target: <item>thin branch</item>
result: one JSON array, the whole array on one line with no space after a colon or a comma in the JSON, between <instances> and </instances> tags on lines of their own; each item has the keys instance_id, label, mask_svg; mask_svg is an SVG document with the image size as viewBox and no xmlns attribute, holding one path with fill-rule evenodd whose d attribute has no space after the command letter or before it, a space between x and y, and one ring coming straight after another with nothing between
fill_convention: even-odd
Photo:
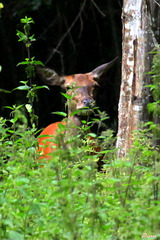
<instances>
[{"instance_id":1,"label":"thin branch","mask_svg":"<svg viewBox=\"0 0 160 240\"><path fill-rule=\"evenodd\" d=\"M106 15L102 12L98 6L94 1L95 0L91 0L91 1L100 14L104 17L106 17Z\"/></svg>"},{"instance_id":2,"label":"thin branch","mask_svg":"<svg viewBox=\"0 0 160 240\"><path fill-rule=\"evenodd\" d=\"M71 40L71 42L73 46L74 51L75 53L75 48L76 50L75 45L70 31L68 34ZM63 20L64 18L64 22L68 30L68 26L67 21L64 17Z\"/></svg>"},{"instance_id":3,"label":"thin branch","mask_svg":"<svg viewBox=\"0 0 160 240\"><path fill-rule=\"evenodd\" d=\"M81 15L80 16L80 29L78 38L80 39L83 29L83 23Z\"/></svg>"},{"instance_id":4,"label":"thin branch","mask_svg":"<svg viewBox=\"0 0 160 240\"><path fill-rule=\"evenodd\" d=\"M36 39L37 42L38 40L44 38L42 37L46 35L46 34L50 29L51 28L57 23L59 16L58 16L48 25L47 29L46 27L45 29Z\"/></svg>"},{"instance_id":5,"label":"thin branch","mask_svg":"<svg viewBox=\"0 0 160 240\"><path fill-rule=\"evenodd\" d=\"M56 47L53 51L52 55L47 59L46 63L48 63L51 59L55 53L56 51L57 53L57 51L66 37L69 35L67 34L70 34L71 29L72 29L77 21L80 17L83 10L86 4L86 0L84 0L80 10L78 14L70 26L67 30L65 34L64 32L64 34L58 43Z\"/></svg>"},{"instance_id":6,"label":"thin branch","mask_svg":"<svg viewBox=\"0 0 160 240\"><path fill-rule=\"evenodd\" d=\"M95 6L91 5L91 8L94 20L95 24L95 27L97 31L97 37L99 40L98 39L99 46L99 50L101 57L103 55L102 52L102 43L101 36L98 24L97 25L96 17L94 9L94 7Z\"/></svg>"},{"instance_id":7,"label":"thin branch","mask_svg":"<svg viewBox=\"0 0 160 240\"><path fill-rule=\"evenodd\" d=\"M155 0L154 1L160 8L160 4Z\"/></svg>"},{"instance_id":8,"label":"thin branch","mask_svg":"<svg viewBox=\"0 0 160 240\"><path fill-rule=\"evenodd\" d=\"M49 60L47 60L44 64L46 65L50 59L52 58L55 53L59 54L60 58L61 66L61 74L65 73L64 72L64 66L63 55L60 51L53 49L50 51L50 54L48 58Z\"/></svg>"},{"instance_id":9,"label":"thin branch","mask_svg":"<svg viewBox=\"0 0 160 240\"><path fill-rule=\"evenodd\" d=\"M129 179L126 187L124 200L123 201L122 206L124 207L128 196L128 192L130 187L131 182L134 169L135 165L135 160L134 162L131 169Z\"/></svg>"}]
</instances>

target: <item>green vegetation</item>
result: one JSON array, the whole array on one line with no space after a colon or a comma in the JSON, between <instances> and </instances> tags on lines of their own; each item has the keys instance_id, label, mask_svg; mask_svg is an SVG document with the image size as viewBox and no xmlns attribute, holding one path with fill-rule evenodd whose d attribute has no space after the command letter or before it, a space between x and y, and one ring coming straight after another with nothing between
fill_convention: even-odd
<instances>
[{"instance_id":1,"label":"green vegetation","mask_svg":"<svg viewBox=\"0 0 160 240\"><path fill-rule=\"evenodd\" d=\"M147 85L147 87L149 87L152 92L153 100L153 102L148 104L148 111L153 114L153 118L154 120L153 122L149 122L148 125L150 125L150 130L151 128L153 132L156 139L157 140L159 140L160 138L160 48L157 48L155 52L151 52L151 54L154 54L153 61L153 65L151 71L148 73L152 75L153 82L151 85Z\"/></svg>"},{"instance_id":2,"label":"green vegetation","mask_svg":"<svg viewBox=\"0 0 160 240\"><path fill-rule=\"evenodd\" d=\"M125 158L117 159L116 154L116 150L113 145L115 140L112 131L108 130L100 135L96 140L103 142L101 151L96 153L92 144L92 140L87 137L87 131L96 119L89 123L85 122L81 130L85 135L84 139L80 139L80 135L74 137L68 136L67 141L69 147L71 143L76 143L78 138L81 143L80 145L74 144L66 150L60 147L52 153L52 160L41 169L42 162L38 161L37 142L35 136L37 132L34 113L32 104L36 96L29 93L38 90L38 86L28 85L27 81L17 90L27 90L29 108L32 127L28 128L28 123L24 113L24 105L8 107L11 109L11 117L9 120L0 118L0 177L0 239L19 240L37 240L44 239L48 240L52 239L57 240L106 240L139 239L143 238L143 234L152 235L152 239L160 239L160 205L158 193L159 192L160 170L160 155L158 147L154 147L155 133L152 129L154 124L158 126L156 122L148 123L151 127L147 128L147 123L140 132L135 132L134 139L134 146ZM103 153L104 155L104 168L102 172L97 172L97 167L96 162ZM27 59L24 64L30 69L37 63ZM159 81L156 76L156 82L153 82L152 89L158 89ZM27 71L29 80L34 74ZM159 101L160 98L155 97L155 102ZM102 113L101 120L105 119ZM157 112L154 112L156 117L158 117ZM58 143L59 139L53 139ZM94 152L91 156L89 152Z\"/></svg>"}]
</instances>

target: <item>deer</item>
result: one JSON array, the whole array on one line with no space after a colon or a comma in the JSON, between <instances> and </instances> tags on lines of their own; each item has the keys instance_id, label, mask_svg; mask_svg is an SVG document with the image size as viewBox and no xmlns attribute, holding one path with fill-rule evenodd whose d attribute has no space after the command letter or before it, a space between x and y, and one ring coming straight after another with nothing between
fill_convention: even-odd
<instances>
[{"instance_id":1,"label":"deer","mask_svg":"<svg viewBox=\"0 0 160 240\"><path fill-rule=\"evenodd\" d=\"M93 95L94 90L96 86L99 86L99 83L103 75L107 73L107 72L113 65L117 59L117 57L111 61L107 63L100 65L90 72L82 74L65 75L61 76L54 71L53 69L38 65L36 67L36 71L40 77L47 85L51 85L53 86L58 85L62 87L71 98L68 104L68 115L67 117L69 121L70 125L76 126L74 128L68 128L68 131L72 131L71 134L77 134L77 129L82 126L84 119L88 117L91 113L92 109L95 105L95 101ZM50 140L56 135L60 125L67 125L66 121L52 123L43 130L38 138L38 145L39 143L38 151L40 154L40 159L47 159L48 162L51 158L50 154L58 147L56 143ZM61 143L64 144L66 143Z\"/></svg>"}]
</instances>

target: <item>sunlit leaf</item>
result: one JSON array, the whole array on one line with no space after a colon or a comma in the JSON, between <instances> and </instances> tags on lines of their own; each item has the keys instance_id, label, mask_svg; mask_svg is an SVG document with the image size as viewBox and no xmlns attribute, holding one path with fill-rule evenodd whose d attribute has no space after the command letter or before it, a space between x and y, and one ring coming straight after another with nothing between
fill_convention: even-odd
<instances>
[{"instance_id":1,"label":"sunlit leaf","mask_svg":"<svg viewBox=\"0 0 160 240\"><path fill-rule=\"evenodd\" d=\"M30 88L30 87L26 85L24 86L20 86L14 89L15 90L29 90Z\"/></svg>"},{"instance_id":2,"label":"sunlit leaf","mask_svg":"<svg viewBox=\"0 0 160 240\"><path fill-rule=\"evenodd\" d=\"M3 3L0 3L0 9L4 8L4 7Z\"/></svg>"},{"instance_id":3,"label":"sunlit leaf","mask_svg":"<svg viewBox=\"0 0 160 240\"><path fill-rule=\"evenodd\" d=\"M11 230L7 231L9 232L9 236L8 239L11 240L17 240L15 239L20 240L24 240L24 235L19 233L19 232Z\"/></svg>"},{"instance_id":4,"label":"sunlit leaf","mask_svg":"<svg viewBox=\"0 0 160 240\"><path fill-rule=\"evenodd\" d=\"M52 114L55 114L65 117L68 115L64 112L60 112L56 111L58 112L52 112Z\"/></svg>"},{"instance_id":5,"label":"sunlit leaf","mask_svg":"<svg viewBox=\"0 0 160 240\"><path fill-rule=\"evenodd\" d=\"M65 98L70 100L71 98L72 100L73 96L71 96L65 93L61 93ZM75 96L75 95L74 94L74 96Z\"/></svg>"}]
</instances>

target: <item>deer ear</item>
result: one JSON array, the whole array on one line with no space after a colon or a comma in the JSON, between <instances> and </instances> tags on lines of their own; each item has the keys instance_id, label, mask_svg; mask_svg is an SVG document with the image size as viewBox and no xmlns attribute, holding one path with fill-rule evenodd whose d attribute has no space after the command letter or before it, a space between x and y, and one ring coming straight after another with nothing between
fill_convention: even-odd
<instances>
[{"instance_id":1,"label":"deer ear","mask_svg":"<svg viewBox=\"0 0 160 240\"><path fill-rule=\"evenodd\" d=\"M109 62L99 66L96 68L90 73L94 79L98 81L104 73L106 73L112 66L116 61L118 57L116 57L116 58Z\"/></svg>"},{"instance_id":2,"label":"deer ear","mask_svg":"<svg viewBox=\"0 0 160 240\"><path fill-rule=\"evenodd\" d=\"M65 84L65 77L59 76L53 69L47 68L37 65L38 66L35 66L36 71L40 77L46 84L51 85L59 85L63 87L66 87L64 86Z\"/></svg>"}]
</instances>

